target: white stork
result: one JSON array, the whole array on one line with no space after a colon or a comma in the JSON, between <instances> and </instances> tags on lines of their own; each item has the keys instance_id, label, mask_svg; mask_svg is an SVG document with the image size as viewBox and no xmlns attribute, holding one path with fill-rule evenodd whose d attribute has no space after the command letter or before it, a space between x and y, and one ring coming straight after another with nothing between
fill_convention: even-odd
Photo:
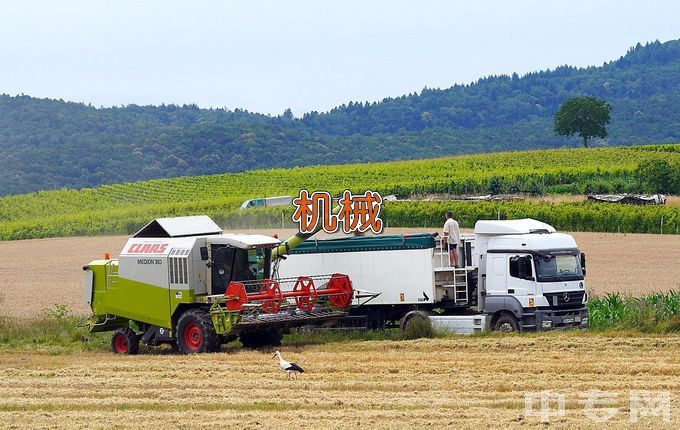
<instances>
[{"instance_id":1,"label":"white stork","mask_svg":"<svg viewBox=\"0 0 680 430\"><path fill-rule=\"evenodd\" d=\"M289 381L291 379L291 375L295 375L295 379L297 379L297 373L303 373L304 369L299 366L298 364L289 362L283 359L280 352L276 351L272 358L274 358L278 356L279 360L279 364L282 371L287 373Z\"/></svg>"}]
</instances>

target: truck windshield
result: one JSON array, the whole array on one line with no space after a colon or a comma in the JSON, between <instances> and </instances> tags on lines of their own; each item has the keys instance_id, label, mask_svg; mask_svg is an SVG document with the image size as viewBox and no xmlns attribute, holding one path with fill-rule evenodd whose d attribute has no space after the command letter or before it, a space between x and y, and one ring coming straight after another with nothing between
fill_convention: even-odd
<instances>
[{"instance_id":1,"label":"truck windshield","mask_svg":"<svg viewBox=\"0 0 680 430\"><path fill-rule=\"evenodd\" d=\"M569 254L562 254L560 255L549 255L539 256L535 258L535 262L537 278L538 282L550 282L576 280L580 280L584 279L583 273L580 261L577 255Z\"/></svg>"}]
</instances>

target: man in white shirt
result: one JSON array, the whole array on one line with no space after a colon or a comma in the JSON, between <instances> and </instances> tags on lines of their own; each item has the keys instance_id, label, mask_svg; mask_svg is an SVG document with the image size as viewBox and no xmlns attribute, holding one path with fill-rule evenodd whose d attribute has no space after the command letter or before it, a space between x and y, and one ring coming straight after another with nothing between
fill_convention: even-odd
<instances>
[{"instance_id":1,"label":"man in white shirt","mask_svg":"<svg viewBox=\"0 0 680 430\"><path fill-rule=\"evenodd\" d=\"M449 251L450 265L454 267L458 267L457 247L460 242L460 237L459 226L456 220L452 219L452 212L447 211L445 215L446 219L443 229L444 239L445 237L445 243Z\"/></svg>"}]
</instances>

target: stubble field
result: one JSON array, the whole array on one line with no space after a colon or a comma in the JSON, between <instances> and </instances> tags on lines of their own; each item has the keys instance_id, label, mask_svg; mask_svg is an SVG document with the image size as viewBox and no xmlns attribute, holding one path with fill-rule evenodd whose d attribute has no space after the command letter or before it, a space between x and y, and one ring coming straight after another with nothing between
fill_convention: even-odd
<instances>
[{"instance_id":1,"label":"stubble field","mask_svg":"<svg viewBox=\"0 0 680 430\"><path fill-rule=\"evenodd\" d=\"M137 356L121 356L105 352L84 352L45 345L0 348L0 429L51 428L135 428L139 429L231 427L238 428L496 428L545 427L540 417L525 413L525 395L546 391L565 399L565 414L557 416L553 398L549 425L554 428L679 428L680 422L676 400L680 391L680 337L622 332L595 333L578 331L502 336L450 337L411 341L358 341L282 346L283 356L307 369L296 381L287 381L268 351L252 351L228 345L221 353L182 357L165 351L153 351ZM119 236L70 238L0 242L0 315L30 319L56 304L67 304L77 315L88 312L81 302L82 265L108 251L114 256L128 238ZM574 233L578 243L588 255L588 286L595 294L616 291L638 294L680 287L680 238L675 236ZM629 398L642 389L644 395L667 395L671 397L670 423L661 416L639 417ZM604 412L593 411L586 401L600 402L603 397L613 402L605 405L614 415L606 422L596 421ZM291 231L278 231L280 237L287 237ZM640 419L631 422L631 413Z\"/></svg>"},{"instance_id":2,"label":"stubble field","mask_svg":"<svg viewBox=\"0 0 680 430\"><path fill-rule=\"evenodd\" d=\"M296 380L288 381L268 352L236 349L221 353L186 357L173 355L116 356L103 353L52 356L38 351L0 351L0 428L133 428L142 429L177 428L374 428L544 428L539 416L525 415L525 395L546 390L565 398L565 415L549 417L552 428L678 428L680 420L676 403L671 403L671 422L665 422L663 416L640 417L638 422L631 421L630 395L639 390L676 399L680 391L680 338L672 336L608 336L580 332L514 336L456 337L432 340L348 342L283 349L284 357L301 364L307 371ZM607 424L591 419L600 415L586 403L588 390L602 390L598 395L614 400L605 407L617 409Z\"/></svg>"},{"instance_id":3,"label":"stubble field","mask_svg":"<svg viewBox=\"0 0 680 430\"><path fill-rule=\"evenodd\" d=\"M0 316L29 317L37 316L43 309L50 308L57 304L66 304L75 314L85 314L90 310L82 303L82 266L108 252L115 257L127 240L127 236L104 236L100 237L76 237L0 242ZM616 291L632 295L642 295L657 291L680 290L680 236L671 235L594 233L573 233L581 249L587 254L588 262L587 286L590 292L599 295ZM259 230L258 233L273 234L277 232L282 239L294 234L293 230ZM398 233L433 230L433 229L391 229L386 233Z\"/></svg>"}]
</instances>

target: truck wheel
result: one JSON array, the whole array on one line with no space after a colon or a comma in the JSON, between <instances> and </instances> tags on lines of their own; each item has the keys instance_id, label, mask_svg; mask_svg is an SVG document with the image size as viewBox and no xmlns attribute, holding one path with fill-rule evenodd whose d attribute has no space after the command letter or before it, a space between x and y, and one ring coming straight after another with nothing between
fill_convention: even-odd
<instances>
[{"instance_id":1,"label":"truck wheel","mask_svg":"<svg viewBox=\"0 0 680 430\"><path fill-rule=\"evenodd\" d=\"M416 310L408 313L401 320L400 325L403 336L407 339L430 338L435 337L435 331L429 319L430 313L423 311Z\"/></svg>"},{"instance_id":2,"label":"truck wheel","mask_svg":"<svg viewBox=\"0 0 680 430\"><path fill-rule=\"evenodd\" d=\"M283 334L281 330L277 329L268 329L266 330L259 330L242 332L239 336L242 345L247 348L259 348L273 346L280 346L283 338Z\"/></svg>"},{"instance_id":3,"label":"truck wheel","mask_svg":"<svg viewBox=\"0 0 680 430\"><path fill-rule=\"evenodd\" d=\"M111 343L113 353L133 355L138 353L139 347L139 337L131 328L119 328L113 333Z\"/></svg>"},{"instance_id":4,"label":"truck wheel","mask_svg":"<svg viewBox=\"0 0 680 430\"><path fill-rule=\"evenodd\" d=\"M494 324L493 329L500 332L508 333L519 332L519 326L517 320L514 316L504 313L497 318Z\"/></svg>"},{"instance_id":5,"label":"truck wheel","mask_svg":"<svg viewBox=\"0 0 680 430\"><path fill-rule=\"evenodd\" d=\"M178 323L176 332L178 345L180 353L185 354L211 352L216 352L221 347L210 316L206 310L200 309L192 309L185 312L180 318Z\"/></svg>"}]
</instances>

